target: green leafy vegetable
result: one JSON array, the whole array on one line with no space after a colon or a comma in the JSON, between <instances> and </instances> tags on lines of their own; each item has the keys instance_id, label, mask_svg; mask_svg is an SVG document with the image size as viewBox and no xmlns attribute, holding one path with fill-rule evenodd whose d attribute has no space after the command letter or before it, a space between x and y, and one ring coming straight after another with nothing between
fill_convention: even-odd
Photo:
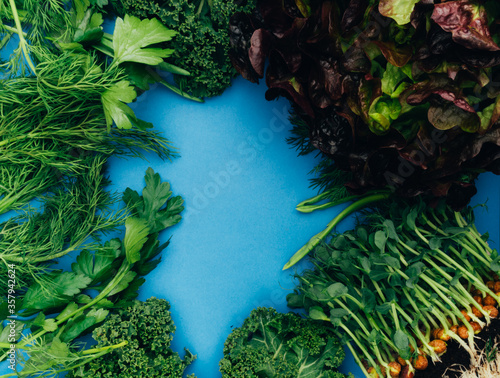
<instances>
[{"instance_id":1,"label":"green leafy vegetable","mask_svg":"<svg viewBox=\"0 0 500 378\"><path fill-rule=\"evenodd\" d=\"M233 13L241 11L250 11L256 1L243 1L245 2L218 0L207 1L190 0L162 1L158 0L122 0L125 12L141 18L150 18L154 17L161 21L165 26L178 32L171 43L174 51L171 58L175 65L186 68L190 72L190 76L176 75L175 79L183 90L198 97L207 97L219 95L229 86L236 73L228 56L229 46L229 19Z\"/></svg>"},{"instance_id":2,"label":"green leafy vegetable","mask_svg":"<svg viewBox=\"0 0 500 378\"><path fill-rule=\"evenodd\" d=\"M440 1L397 0L288 2L269 0L258 1L252 12L235 13L230 20L231 48L229 53L234 66L248 80L255 83L264 78L267 86L266 99L271 100L281 96L290 100L294 136L290 140L302 154L317 150L323 160L313 172L317 174L311 183L324 191L299 209L307 212L338 205L336 194L355 199L384 191L408 198L424 194L448 198L448 203L457 210L465 206L476 191L474 181L482 171L498 173L497 151L500 145L499 101L500 29L497 22L500 12L497 2L490 0L480 2L471 0ZM320 201L331 199L331 203L315 204Z\"/></svg>"},{"instance_id":3,"label":"green leafy vegetable","mask_svg":"<svg viewBox=\"0 0 500 378\"><path fill-rule=\"evenodd\" d=\"M252 311L241 328L234 329L227 339L224 345L224 357L220 362L220 369L223 378L249 376L291 378L340 378L347 377L336 369L343 361L345 354L339 341L330 330L319 323L304 319L294 313L282 314L271 308L259 308Z\"/></svg>"},{"instance_id":4,"label":"green leafy vegetable","mask_svg":"<svg viewBox=\"0 0 500 378\"><path fill-rule=\"evenodd\" d=\"M8 264L15 264L17 273L16 278L20 288L29 287L35 282L43 278L43 274L53 263L57 259L79 249L87 248L94 249L96 254L96 262L99 263L100 256L108 256L110 251L99 243L99 236L115 230L122 224L127 213L123 210L115 211L111 210L119 200L117 196L109 193L105 189L109 182L104 176L103 167L106 159L101 157L93 159L88 170L72 182L67 182L53 189L52 193L40 199L40 209L28 208L21 213L1 223L0 252L4 263L0 265L0 273L8 277ZM0 295L4 298L7 294L7 285L0 289ZM90 261L92 261L91 253L83 251L81 255L83 259L90 255ZM17 294L22 300L22 291L18 290ZM84 274L89 273L84 270L74 272ZM96 269L104 269L99 265ZM49 284L47 290L51 291ZM110 255L111 260L115 257Z\"/></svg>"},{"instance_id":5,"label":"green leafy vegetable","mask_svg":"<svg viewBox=\"0 0 500 378\"><path fill-rule=\"evenodd\" d=\"M411 14L415 6L420 0L380 0L379 7L379 12L384 16L389 17L393 19L400 25L404 25L409 23Z\"/></svg>"},{"instance_id":6,"label":"green leafy vegetable","mask_svg":"<svg viewBox=\"0 0 500 378\"><path fill-rule=\"evenodd\" d=\"M126 341L126 345L71 371L68 377L73 378L79 377L122 378L142 377L160 378L164 377L181 378L186 367L194 361L196 357L185 348L186 355L182 360L177 353L172 351L170 347L175 327L169 311L170 307L167 301L151 297L145 302L135 301L132 306L120 310L115 314L111 315L104 323L93 331L93 337L97 342L96 349L106 348Z\"/></svg>"},{"instance_id":7,"label":"green leafy vegetable","mask_svg":"<svg viewBox=\"0 0 500 378\"><path fill-rule=\"evenodd\" d=\"M147 240L147 236L150 234L150 230L145 219L138 218L132 217L128 217L125 223L126 230L125 237L123 242L128 262L132 264L140 260L140 252L142 248Z\"/></svg>"},{"instance_id":8,"label":"green leafy vegetable","mask_svg":"<svg viewBox=\"0 0 500 378\"><path fill-rule=\"evenodd\" d=\"M76 368L114 350L128 345L129 341L120 340L115 344L100 348L81 351L74 339L92 330L120 308L128 307L138 295L138 288L145 280L141 277L150 272L160 261L159 255L170 243L159 244L158 233L168 226L163 227L157 226L153 233L148 226L149 215L147 208L142 216L129 216L125 222L126 229L124 240L114 239L96 247L94 254L85 249L78 255L69 272L54 270L46 273L38 272L34 281L27 287L18 289L19 294L26 290L21 306L16 308L17 314L28 315L38 315L32 320L18 320L20 331L30 329L31 334L17 335L17 347L23 350L18 371L5 376L47 376ZM156 212L168 207L169 200L163 193L164 184L160 181L152 183L148 178L145 192L156 198L161 198L151 210ZM182 208L178 208L177 212L171 215L176 221L169 221L167 214L161 213L166 225L177 223ZM10 343L0 341L0 347L3 351L0 361L6 359L9 354ZM138 196L133 200L128 199L129 211L133 211L135 205L144 201L144 197ZM87 288L97 290L97 294L91 297L86 293ZM150 168L147 177L158 177ZM57 258L57 253L52 250L52 258ZM47 316L59 313L54 319ZM175 363L179 368L184 365Z\"/></svg>"},{"instance_id":9,"label":"green leafy vegetable","mask_svg":"<svg viewBox=\"0 0 500 378\"><path fill-rule=\"evenodd\" d=\"M317 248L312 259L315 268L296 275L299 283L294 293L287 296L289 307L307 309L310 318L327 322L332 326L336 334L344 340L367 377L384 376L384 370L393 377L406 376L427 367L427 358L436 361L447 349L446 340L455 341L473 356L475 352L474 335L498 316L500 297L495 291L493 277L497 278L498 270L492 270L492 264L498 256L497 251L491 249L474 225L473 210L469 207L457 213L441 202L431 209L423 199L411 204L401 200L380 202L375 209L364 212L364 216L355 229L334 236L330 242Z\"/></svg>"}]
</instances>

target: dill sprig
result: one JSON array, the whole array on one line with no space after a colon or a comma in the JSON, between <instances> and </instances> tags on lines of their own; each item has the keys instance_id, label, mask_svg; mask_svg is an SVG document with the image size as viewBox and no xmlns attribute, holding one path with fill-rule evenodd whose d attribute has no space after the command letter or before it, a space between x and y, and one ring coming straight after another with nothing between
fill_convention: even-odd
<instances>
[{"instance_id":1,"label":"dill sprig","mask_svg":"<svg viewBox=\"0 0 500 378\"><path fill-rule=\"evenodd\" d=\"M292 109L289 119L292 125L291 134L287 141L291 146L297 150L299 156L307 155L313 152L317 152L316 156L321 161L309 172L313 176L310 180L310 187L318 190L321 200L329 200L333 202L340 201L351 196L344 184L351 180L351 173L341 170L335 165L333 160L313 146L310 139L310 130L308 125L303 118L299 116ZM310 203L310 199L306 202Z\"/></svg>"},{"instance_id":2,"label":"dill sprig","mask_svg":"<svg viewBox=\"0 0 500 378\"><path fill-rule=\"evenodd\" d=\"M109 182L103 174L105 157L100 156L92 159L90 169L75 180L70 180L55 188L51 194L42 197L40 211L30 208L0 224L0 274L7 275L8 264L15 264L18 272L19 287L28 287L37 280L41 273L50 270L56 259L74 251L84 248L96 249L105 248L99 243L101 235L115 230L122 224L127 214L126 210L116 211L112 209L119 200L118 196L110 193L105 189ZM0 296L6 295L7 288L3 286L0 290Z\"/></svg>"},{"instance_id":3,"label":"dill sprig","mask_svg":"<svg viewBox=\"0 0 500 378\"><path fill-rule=\"evenodd\" d=\"M114 128L108 131L101 98L102 93L124 78L123 69L102 70L91 55L81 56L65 53L61 55L55 55L43 49L37 49L37 54L44 54L43 62L37 66L37 77L22 77L0 81L0 176L0 213L23 206L27 201L38 196L60 181L61 177L85 174L89 170L93 155L109 156L113 155L141 157L144 152L154 152L163 159L169 159L176 155L168 140L155 131L148 129L120 129Z\"/></svg>"}]
</instances>

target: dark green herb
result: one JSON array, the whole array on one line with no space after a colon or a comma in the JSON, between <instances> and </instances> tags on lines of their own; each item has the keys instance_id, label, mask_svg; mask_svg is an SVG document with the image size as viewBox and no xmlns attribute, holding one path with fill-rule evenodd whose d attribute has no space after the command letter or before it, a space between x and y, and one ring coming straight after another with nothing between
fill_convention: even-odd
<instances>
[{"instance_id":1,"label":"dark green herb","mask_svg":"<svg viewBox=\"0 0 500 378\"><path fill-rule=\"evenodd\" d=\"M119 310L117 314L110 315L103 324L93 331L93 338L97 341L96 350L108 350L109 352L71 371L67 377L74 378L78 377L87 378L129 378L142 377L161 378L166 377L181 378L186 367L195 360L195 356L185 348L186 355L182 361L178 353L172 351L170 345L176 328L171 317L169 303L165 300L152 297L145 302L135 301L132 306ZM127 344L120 348L111 349L111 346ZM187 377L194 378L194 374Z\"/></svg>"},{"instance_id":2,"label":"dark green herb","mask_svg":"<svg viewBox=\"0 0 500 378\"><path fill-rule=\"evenodd\" d=\"M19 44L4 67L8 70L5 78L0 80L0 180L0 213L20 207L62 181L72 180L90 169L92 157L99 155L143 156L144 152L152 152L164 159L169 159L176 154L167 139L151 129L152 125L137 118L128 104L136 99L138 91L149 89L149 84L158 81L170 87L156 71L158 66L182 73L181 69L163 61L173 53L172 49L156 47L160 43L168 42L177 33L166 28L158 20L142 20L128 16L117 19L113 36L103 33L102 27L103 19L99 3L75 0L71 9L67 11L59 1L50 1L41 8L37 2L28 1L5 4L0 8L0 30L6 42L15 33L19 39ZM22 27L30 31L23 32Z\"/></svg>"},{"instance_id":3,"label":"dark green herb","mask_svg":"<svg viewBox=\"0 0 500 378\"><path fill-rule=\"evenodd\" d=\"M224 378L254 377L295 378L342 378L347 376L337 371L345 356L345 351L331 330L318 322L304 319L295 313L282 314L271 308L259 308L252 311L241 328L234 329L227 339L224 345L224 357L220 362L220 370Z\"/></svg>"},{"instance_id":4,"label":"dark green herb","mask_svg":"<svg viewBox=\"0 0 500 378\"><path fill-rule=\"evenodd\" d=\"M0 265L0 274L7 276L8 264L16 264L16 276L19 289L28 287L41 277L38 276L49 270L51 265L55 264L57 259L69 253L85 248L96 250L104 248L99 242L99 237L107 232L115 230L122 224L127 214L126 210L114 211L113 208L119 200L118 196L110 194L105 187L110 183L104 178L103 166L106 159L102 157L92 158L89 170L80 176L73 182L63 184L54 188L52 193L43 197L38 212L33 208L23 210L21 214L11 218L0 225L0 254L3 264ZM7 297L7 285L0 289L1 297ZM22 298L21 291L17 291L18 301Z\"/></svg>"},{"instance_id":5,"label":"dark green herb","mask_svg":"<svg viewBox=\"0 0 500 378\"><path fill-rule=\"evenodd\" d=\"M231 84L231 80L236 74L228 55L229 47L229 19L233 13L243 11L250 11L256 1L192 0L160 1L156 0L122 0L126 12L141 18L147 18L156 17L167 27L177 31L178 35L174 39L172 45L175 51L172 56L173 63L188 70L191 75L187 76L176 75L175 79L183 90L198 97L207 97L219 95Z\"/></svg>"}]
</instances>

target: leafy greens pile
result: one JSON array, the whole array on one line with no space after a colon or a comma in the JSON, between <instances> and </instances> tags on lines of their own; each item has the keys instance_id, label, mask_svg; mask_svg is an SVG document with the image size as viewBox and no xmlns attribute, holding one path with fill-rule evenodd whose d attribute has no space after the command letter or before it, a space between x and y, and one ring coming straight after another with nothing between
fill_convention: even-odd
<instances>
[{"instance_id":1,"label":"leafy greens pile","mask_svg":"<svg viewBox=\"0 0 500 378\"><path fill-rule=\"evenodd\" d=\"M387 188L406 198L426 193L445 198L456 209L464 207L475 192L474 180L480 172L489 171L499 174L500 133L498 123L500 107L500 29L497 21L500 14L498 2L491 0L479 2L468 0L444 1L348 0L338 1L258 1L253 13L236 13L231 19L231 57L238 71L248 80L256 82L265 76L267 87L266 98L270 100L282 95L291 100L294 109L293 116L298 136L293 140L304 154L318 148L324 159L317 169L320 176L316 183L327 189L344 183L351 194L360 195Z\"/></svg>"},{"instance_id":2,"label":"leafy greens pile","mask_svg":"<svg viewBox=\"0 0 500 378\"><path fill-rule=\"evenodd\" d=\"M224 357L220 362L220 369L223 378L255 377L296 378L343 378L347 376L337 371L345 356L344 350L332 331L318 322L304 319L295 313L282 314L271 308L257 308L251 312L241 328L234 329L227 339L224 346Z\"/></svg>"},{"instance_id":3,"label":"leafy greens pile","mask_svg":"<svg viewBox=\"0 0 500 378\"><path fill-rule=\"evenodd\" d=\"M95 250L105 248L99 244L99 236L115 230L122 224L127 214L127 210L113 211L119 199L116 195L111 194L105 189L109 182L104 176L104 158L93 159L92 165L88 171L81 175L72 183L65 183L55 188L51 194L39 198L40 209L28 208L0 224L1 233L0 238L0 254L3 262L0 266L0 272L4 277L8 277L9 265L14 264L16 268L16 280L19 287L16 291L18 300L22 297L20 289L29 287L37 281L38 275L43 273L60 258L72 252L84 248ZM0 289L1 298L7 298L8 285L3 285ZM7 308L7 303L0 299L0 310L3 316Z\"/></svg>"},{"instance_id":4,"label":"leafy greens pile","mask_svg":"<svg viewBox=\"0 0 500 378\"><path fill-rule=\"evenodd\" d=\"M435 362L447 349L446 341L457 342L475 357L474 335L498 316L500 301L500 282L497 277L500 272L500 255L487 244L488 236L479 234L474 224L473 210L469 207L457 213L441 201L435 209L429 207L422 201L412 205L400 200L383 202L374 211L366 212L364 221L353 230L335 236L330 243L316 249L312 261L314 268L296 276L299 282L294 294L288 294L287 299L289 307L305 308L311 318L328 322L340 339L347 344L367 377L411 377L415 370L425 370L430 359Z\"/></svg>"},{"instance_id":5,"label":"leafy greens pile","mask_svg":"<svg viewBox=\"0 0 500 378\"><path fill-rule=\"evenodd\" d=\"M55 261L46 261L45 269L40 271L39 259L30 257L30 252L38 257L39 251L23 250L23 269L16 270L16 275L35 274L28 287L16 289L15 300L22 305L16 307L16 347L19 352L17 356L20 366L19 371L5 376L51 376L55 373L76 369L86 363L127 345L127 340L106 347L81 350L81 345L74 339L89 332L105 320L112 313L132 305L139 287L145 282L143 277L156 267L161 259L158 255L168 246L169 242L159 244L159 232L180 222L183 200L180 196L173 197L168 183L162 182L159 175L149 168L145 177L146 185L141 195L129 188L122 196L129 213L125 220L125 234L123 240L113 239L97 246L92 253L89 249L81 250L71 268L71 272L47 268ZM4 352L0 357L0 361L7 359L12 342L7 342L10 330L8 325L0 335L0 347ZM0 319L5 320L12 312L3 297L0 306ZM28 320L20 318L37 315ZM19 252L11 251L14 256L19 256ZM9 255L5 253L4 257L9 261ZM51 258L59 257L52 253ZM90 290L97 291L94 296ZM64 249L63 244L58 247Z\"/></svg>"},{"instance_id":6,"label":"leafy greens pile","mask_svg":"<svg viewBox=\"0 0 500 378\"><path fill-rule=\"evenodd\" d=\"M169 377L174 378L182 378L184 370L196 357L186 349L186 356L183 361L178 354L169 348L175 331L175 326L169 310L170 306L166 300L152 297L143 302L136 300L133 305L125 309L119 309L117 313L112 315L100 326L93 331L93 338L98 342L96 348L103 349L126 342L125 346L119 349L114 349L109 353L71 371L68 377L73 378L79 377L122 378L148 377L155 378ZM194 374L187 377L194 378Z\"/></svg>"},{"instance_id":7,"label":"leafy greens pile","mask_svg":"<svg viewBox=\"0 0 500 378\"><path fill-rule=\"evenodd\" d=\"M2 113L0 120L0 213L19 207L64 181L69 182L90 170L94 159L113 155L126 156L142 156L144 152L152 152L165 159L176 155L167 139L151 129L152 125L137 118L128 104L135 100L138 92L147 89L150 83L158 81L167 85L156 70L166 65L164 59L172 54L173 50L155 47L159 43L169 42L176 33L166 28L156 20L142 20L128 16L117 18L113 35L104 34L102 10L97 3L75 0L68 11L60 1L50 1L43 7L31 1L0 3L0 28L2 50L10 39L19 44L2 67L6 70L0 82L0 106Z\"/></svg>"},{"instance_id":8,"label":"leafy greens pile","mask_svg":"<svg viewBox=\"0 0 500 378\"><path fill-rule=\"evenodd\" d=\"M121 0L126 13L142 18L157 18L167 27L178 32L171 44L175 50L171 58L173 63L188 70L191 76L174 76L177 82L183 90L197 97L207 97L219 95L231 84L231 80L236 74L228 55L229 47L229 35L228 26L230 16L236 12L246 12L251 10L255 4L254 0L247 1L223 0L180 0L172 1L150 0Z\"/></svg>"}]
</instances>

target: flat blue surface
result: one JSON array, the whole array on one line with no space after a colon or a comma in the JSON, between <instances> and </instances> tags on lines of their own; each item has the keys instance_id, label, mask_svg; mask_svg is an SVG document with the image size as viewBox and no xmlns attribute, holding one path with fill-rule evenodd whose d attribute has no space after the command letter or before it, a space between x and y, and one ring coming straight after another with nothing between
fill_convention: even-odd
<instances>
[{"instance_id":1,"label":"flat blue surface","mask_svg":"<svg viewBox=\"0 0 500 378\"><path fill-rule=\"evenodd\" d=\"M140 292L140 299L156 296L170 300L177 331L173 343L174 349L181 352L185 346L198 355L198 359L187 372L202 378L220 377L218 362L222 358L223 344L233 327L239 327L254 307L271 306L282 312L288 311L285 297L293 288L292 270L284 272L280 270L290 256L334 217L338 209L308 215L297 212L294 207L301 201L316 194L309 186L308 173L314 165L314 158L299 158L284 140L289 136L288 101L267 102L264 98L265 86L256 86L240 78L223 95L200 104L184 100L160 86L146 93L138 101L135 110L139 117L151 122L168 137L179 150L181 157L165 164L153 156L149 161L112 159L110 166L111 177L115 189L121 191L129 186L139 191L143 186L142 178L147 167L151 166L171 183L174 193L184 196L186 208L182 222L162 235L165 240L172 235L171 244L163 256L163 261L147 278Z\"/></svg>"},{"instance_id":2,"label":"flat blue surface","mask_svg":"<svg viewBox=\"0 0 500 378\"><path fill-rule=\"evenodd\" d=\"M122 191L127 187L142 191L144 171L150 166L171 184L174 195L183 195L186 207L182 222L162 234L162 241L172 237L170 246L164 251L162 263L148 276L140 291L140 299L156 296L169 300L177 329L172 347L180 354L185 346L199 356L186 373L194 373L200 378L219 378L218 363L222 356L223 344L233 327L238 327L254 307L271 306L282 312L288 311L285 298L294 285L291 271L282 272L281 268L292 254L325 226L341 209L335 208L311 214L301 214L294 209L297 203L316 194L309 186L309 172L314 166L314 157L300 157L285 143L290 127L287 121L288 101L267 102L264 98L265 85L257 86L239 78L223 95L200 104L183 99L159 86L142 95L134 106L137 116L151 122L166 135L179 150L181 157L171 162L163 162L154 156L148 156L149 162L138 159L110 159L109 170L113 190ZM489 213L477 210L479 231L488 231L494 241L498 242L499 220L499 177L485 173L478 182L479 192L472 203L488 202ZM341 371L351 371L359 378L364 376L349 356ZM339 231L352 227L352 222L344 221Z\"/></svg>"}]
</instances>

